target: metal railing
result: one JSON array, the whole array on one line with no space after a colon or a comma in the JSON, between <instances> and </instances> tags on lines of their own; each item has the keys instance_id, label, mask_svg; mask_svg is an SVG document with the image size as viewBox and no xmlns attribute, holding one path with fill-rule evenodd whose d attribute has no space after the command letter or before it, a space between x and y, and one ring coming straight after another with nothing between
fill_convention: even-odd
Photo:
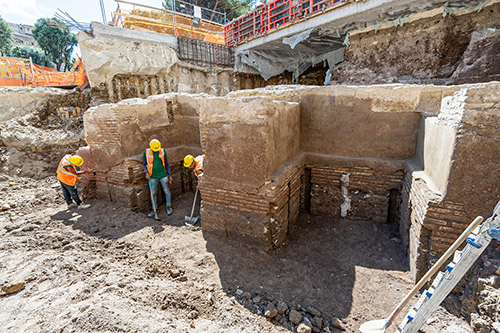
<instances>
[{"instance_id":1,"label":"metal railing","mask_svg":"<svg viewBox=\"0 0 500 333\"><path fill-rule=\"evenodd\" d=\"M180 0L171 0L171 6L169 9L170 11L179 13L184 14L189 16L198 17L204 20L217 23L222 25L226 24L226 15L225 13L202 7L197 6L188 2Z\"/></svg>"},{"instance_id":2,"label":"metal railing","mask_svg":"<svg viewBox=\"0 0 500 333\"><path fill-rule=\"evenodd\" d=\"M307 19L347 3L355 0L273 0L238 18L227 24L224 28L225 43L229 46L235 46L258 36L272 32L300 20Z\"/></svg>"},{"instance_id":3,"label":"metal railing","mask_svg":"<svg viewBox=\"0 0 500 333\"><path fill-rule=\"evenodd\" d=\"M113 25L117 27L123 27L137 30L150 31L195 39L212 43L224 44L223 25L216 22L202 18L204 12L201 7L193 6L193 15L174 11L145 5L137 4L133 2L121 0L115 0L117 3L117 8L113 13ZM130 9L121 8L120 4L130 7ZM198 7L200 12L195 11L194 7ZM181 3L178 0L174 3ZM205 10L209 13L211 10ZM189 9L186 5L183 6Z\"/></svg>"}]
</instances>

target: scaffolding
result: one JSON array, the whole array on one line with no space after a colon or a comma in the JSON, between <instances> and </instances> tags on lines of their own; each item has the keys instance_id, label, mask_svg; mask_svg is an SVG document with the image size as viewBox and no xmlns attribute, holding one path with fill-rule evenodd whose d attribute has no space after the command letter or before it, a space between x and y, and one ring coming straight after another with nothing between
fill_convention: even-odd
<instances>
[{"instance_id":1,"label":"scaffolding","mask_svg":"<svg viewBox=\"0 0 500 333\"><path fill-rule=\"evenodd\" d=\"M144 31L149 31L194 39L222 45L225 44L224 37L224 25L204 18L208 16L207 11L213 12L210 17L219 17L223 15L225 21L225 14L217 12L177 0L175 3L181 3L186 13L143 5L132 2L120 0L116 0L118 7L113 13L113 26ZM121 8L120 4L124 5L132 9Z\"/></svg>"}]
</instances>

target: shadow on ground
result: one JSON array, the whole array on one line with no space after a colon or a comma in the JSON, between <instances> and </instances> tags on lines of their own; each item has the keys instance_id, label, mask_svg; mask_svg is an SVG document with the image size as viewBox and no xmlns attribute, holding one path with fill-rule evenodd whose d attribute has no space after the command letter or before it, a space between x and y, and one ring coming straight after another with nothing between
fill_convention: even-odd
<instances>
[{"instance_id":1,"label":"shadow on ground","mask_svg":"<svg viewBox=\"0 0 500 333\"><path fill-rule=\"evenodd\" d=\"M347 318L364 321L364 314L350 312L355 300L357 308L362 309L376 303L372 298L387 296L390 308L397 301L400 294L404 294L409 281L387 280L384 272L374 277L367 268L383 271L407 272L408 268L403 246L397 243L397 229L396 225L378 224L362 221L339 220L302 215L297 224L291 231L286 243L281 249L271 254L257 251L208 233L204 233L208 250L214 254L220 270L220 279L225 290L231 294L251 293L252 299L257 295L268 300L282 300L290 306L300 304L302 308L313 307L322 313L324 317ZM240 303L255 312L264 313L265 306L261 308L251 300L236 297ZM390 312L391 308L379 309L382 318Z\"/></svg>"},{"instance_id":2,"label":"shadow on ground","mask_svg":"<svg viewBox=\"0 0 500 333\"><path fill-rule=\"evenodd\" d=\"M119 203L110 203L103 201L88 201L93 205L89 209L81 210L73 209L61 211L51 216L53 219L61 221L65 224L82 231L89 235L101 238L116 239L123 237L146 227L151 227L156 234L164 231L164 225L177 226L175 227L185 226L184 221L185 214L189 216L193 198L193 193L183 193L172 202L173 210L173 214L167 217L166 208L164 204L159 207L158 212L160 220L158 221L152 218L147 218L146 213L133 211L127 207L120 207Z\"/></svg>"},{"instance_id":3,"label":"shadow on ground","mask_svg":"<svg viewBox=\"0 0 500 333\"><path fill-rule=\"evenodd\" d=\"M204 238L206 249L214 255L215 263L214 270L218 269L220 282L225 292L253 312L263 315L268 301L284 301L291 308L296 304L305 309L311 306L318 310L324 319L347 318L347 331L355 331L365 319L384 318L407 291L410 281L405 277L408 270L405 248L393 240L397 237L397 225L379 224L362 221L340 220L301 215L282 248L272 253L258 251L237 242L208 233L197 232L173 237L193 237L192 241L199 243L201 252ZM190 214L193 196L191 192L180 196L173 201L174 214L167 217L164 205L160 206L160 221L148 218L145 213L138 213L114 203L93 202L93 207L86 210L59 211L52 218L94 237L105 239L118 239L150 226L157 234L168 242L173 227L184 227L184 216ZM294 328L284 320L272 322L288 329ZM251 298L237 297L238 291L251 294ZM258 304L253 300L257 295L263 300ZM288 319L288 314L283 314L281 319Z\"/></svg>"}]
</instances>

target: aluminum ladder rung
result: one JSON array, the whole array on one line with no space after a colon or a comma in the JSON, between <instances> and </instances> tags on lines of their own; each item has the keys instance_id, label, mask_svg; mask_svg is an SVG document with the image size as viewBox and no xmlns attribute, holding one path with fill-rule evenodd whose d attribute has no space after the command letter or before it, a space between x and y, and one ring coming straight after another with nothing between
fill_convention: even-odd
<instances>
[{"instance_id":1,"label":"aluminum ladder rung","mask_svg":"<svg viewBox=\"0 0 500 333\"><path fill-rule=\"evenodd\" d=\"M455 251L453 259L451 263L447 265L445 270L438 272L430 288L423 293L427 301L423 301L422 305L417 304L410 310L401 323L397 330L398 332L407 333L416 333L429 315L444 299L468 270L481 254L489 243L491 239L483 229L482 231L483 224L481 224L470 234L466 240L467 244L462 251Z\"/></svg>"},{"instance_id":2,"label":"aluminum ladder rung","mask_svg":"<svg viewBox=\"0 0 500 333\"><path fill-rule=\"evenodd\" d=\"M457 262L461 259L463 252L464 251L461 251L457 250L456 252L455 250L453 261L454 262L456 263Z\"/></svg>"}]
</instances>

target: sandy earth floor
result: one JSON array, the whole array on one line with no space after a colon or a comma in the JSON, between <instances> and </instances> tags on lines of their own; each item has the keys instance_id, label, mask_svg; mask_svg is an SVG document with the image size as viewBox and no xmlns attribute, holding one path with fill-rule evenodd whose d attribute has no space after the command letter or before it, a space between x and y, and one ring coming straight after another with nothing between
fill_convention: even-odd
<instances>
[{"instance_id":1,"label":"sandy earth floor","mask_svg":"<svg viewBox=\"0 0 500 333\"><path fill-rule=\"evenodd\" d=\"M385 318L412 286L402 246L398 244L395 229L390 226L358 221L348 221L302 216L285 245L273 254L263 253L184 225L184 215L189 214L193 194L184 195L174 201L174 214L168 218L162 206L160 222L121 207L119 203L91 202L93 206L87 210L67 210L55 178L38 181L0 176L0 190L3 210L0 214L0 285L13 282L24 282L24 290L0 298L0 331L17 332L286 332L295 330L286 319L286 313L272 321L265 318L262 302L284 302L290 307L321 311L322 331L341 332L332 325L337 321L349 332L355 332L364 321ZM470 332L469 324L440 308L428 321L421 332Z\"/></svg>"}]
</instances>

